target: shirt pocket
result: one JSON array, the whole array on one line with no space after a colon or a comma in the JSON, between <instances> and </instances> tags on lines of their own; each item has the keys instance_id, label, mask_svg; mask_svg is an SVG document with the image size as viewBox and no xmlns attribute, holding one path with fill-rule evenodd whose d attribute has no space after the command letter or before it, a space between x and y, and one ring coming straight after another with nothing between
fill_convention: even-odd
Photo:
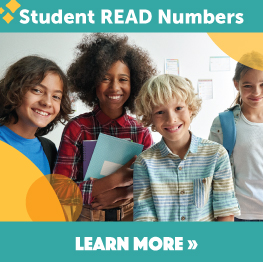
<instances>
[{"instance_id":1,"label":"shirt pocket","mask_svg":"<svg viewBox=\"0 0 263 262\"><path fill-rule=\"evenodd\" d=\"M205 206L208 201L210 194L212 185L212 181L213 177L211 176L209 177L194 179L193 185L194 203L197 208L201 208Z\"/></svg>"},{"instance_id":2,"label":"shirt pocket","mask_svg":"<svg viewBox=\"0 0 263 262\"><path fill-rule=\"evenodd\" d=\"M219 125L213 125L210 130L211 133L218 134L222 134L222 127Z\"/></svg>"}]
</instances>

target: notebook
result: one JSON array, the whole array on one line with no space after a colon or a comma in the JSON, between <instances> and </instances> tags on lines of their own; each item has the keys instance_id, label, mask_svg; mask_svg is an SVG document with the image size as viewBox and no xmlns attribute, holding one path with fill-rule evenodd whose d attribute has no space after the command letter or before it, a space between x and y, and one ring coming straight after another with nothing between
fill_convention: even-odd
<instances>
[{"instance_id":1,"label":"notebook","mask_svg":"<svg viewBox=\"0 0 263 262\"><path fill-rule=\"evenodd\" d=\"M101 133L100 133L86 173L84 180L88 180L90 177L97 178L101 178L110 174L114 172L129 161L134 155L139 155L143 149L143 145L122 139L111 136Z\"/></svg>"},{"instance_id":2,"label":"notebook","mask_svg":"<svg viewBox=\"0 0 263 262\"><path fill-rule=\"evenodd\" d=\"M87 171L90 161L96 145L97 141L98 140L83 140L83 174L85 175Z\"/></svg>"}]
</instances>

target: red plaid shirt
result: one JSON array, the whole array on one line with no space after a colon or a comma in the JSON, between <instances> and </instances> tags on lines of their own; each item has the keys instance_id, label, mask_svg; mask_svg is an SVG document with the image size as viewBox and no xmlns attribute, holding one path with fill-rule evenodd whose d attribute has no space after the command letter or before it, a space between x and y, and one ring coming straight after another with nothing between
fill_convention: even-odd
<instances>
[{"instance_id":1,"label":"red plaid shirt","mask_svg":"<svg viewBox=\"0 0 263 262\"><path fill-rule=\"evenodd\" d=\"M61 174L70 178L78 184L82 194L84 204L90 204L91 200L92 185L92 181L83 181L83 140L97 140L100 133L102 133L120 138L129 138L134 142L144 145L143 151L144 150L150 147L153 142L152 137L148 129L139 125L136 120L126 114L118 118L113 120L103 113L97 105L92 112L83 114L72 119L66 126L63 132L56 164L53 173L56 174Z\"/></svg>"}]
</instances>

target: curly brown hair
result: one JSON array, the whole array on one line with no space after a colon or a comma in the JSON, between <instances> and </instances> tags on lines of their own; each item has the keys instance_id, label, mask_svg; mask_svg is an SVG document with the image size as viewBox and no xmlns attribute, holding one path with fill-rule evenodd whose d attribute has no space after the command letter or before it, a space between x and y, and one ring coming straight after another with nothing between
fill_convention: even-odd
<instances>
[{"instance_id":1,"label":"curly brown hair","mask_svg":"<svg viewBox=\"0 0 263 262\"><path fill-rule=\"evenodd\" d=\"M77 93L78 97L87 105L93 107L99 103L96 94L96 88L101 82L106 73L115 62L120 61L126 64L130 71L131 85L131 92L127 101L125 102L124 107L133 113L135 110L134 101L140 90L144 82L157 73L156 69L147 52L139 47L128 44L128 37L115 34L95 33L84 36L80 44L76 47L77 51L76 58L70 66L67 73L72 86L72 91Z\"/></svg>"},{"instance_id":2,"label":"curly brown hair","mask_svg":"<svg viewBox=\"0 0 263 262\"><path fill-rule=\"evenodd\" d=\"M70 100L68 94L68 81L66 76L56 63L48 59L37 56L26 56L15 63L8 68L4 76L0 81L0 125L7 124L13 122L15 125L18 121L18 116L15 110L22 105L24 96L29 89L41 83L48 73L53 73L59 76L63 84L63 94L61 102L60 111L56 118L45 127L43 128L38 128L35 134L37 136L42 136L48 134L55 127L58 122L64 123L69 120L69 116L72 112Z\"/></svg>"}]
</instances>

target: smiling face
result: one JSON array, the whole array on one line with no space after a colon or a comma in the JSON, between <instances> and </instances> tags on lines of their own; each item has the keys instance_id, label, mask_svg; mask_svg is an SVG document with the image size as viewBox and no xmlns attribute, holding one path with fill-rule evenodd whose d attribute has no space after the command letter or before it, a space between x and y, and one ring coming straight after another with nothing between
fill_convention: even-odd
<instances>
[{"instance_id":1,"label":"smiling face","mask_svg":"<svg viewBox=\"0 0 263 262\"><path fill-rule=\"evenodd\" d=\"M130 95L131 88L130 83L130 71L128 67L121 61L117 61L117 62L113 64L104 77L101 83L96 89L96 94L99 101L99 104L102 111L111 118L113 119L117 118L122 115L124 103L127 101Z\"/></svg>"},{"instance_id":2,"label":"smiling face","mask_svg":"<svg viewBox=\"0 0 263 262\"><path fill-rule=\"evenodd\" d=\"M263 108L263 72L258 70L252 69L250 69L243 75L239 81L240 82L234 81L234 83L236 88L240 93L242 101L242 107L248 109L256 109Z\"/></svg>"},{"instance_id":3,"label":"smiling face","mask_svg":"<svg viewBox=\"0 0 263 262\"><path fill-rule=\"evenodd\" d=\"M22 105L15 110L18 116L18 123L14 125L15 132L23 136L23 132L28 131L35 135L37 128L41 128L45 127L52 121L53 121L58 114L60 110L60 106L63 92L63 85L60 77L56 74L49 73L43 80L39 85L30 88L25 95L22 102Z\"/></svg>"},{"instance_id":4,"label":"smiling face","mask_svg":"<svg viewBox=\"0 0 263 262\"><path fill-rule=\"evenodd\" d=\"M174 97L170 102L164 105L156 106L153 107L152 121L155 128L163 137L166 144L170 149L173 152L177 151L176 148L181 148L188 144L190 138L190 134L188 130L191 122L191 113L188 108L188 105L185 104L185 102L179 101Z\"/></svg>"}]
</instances>

